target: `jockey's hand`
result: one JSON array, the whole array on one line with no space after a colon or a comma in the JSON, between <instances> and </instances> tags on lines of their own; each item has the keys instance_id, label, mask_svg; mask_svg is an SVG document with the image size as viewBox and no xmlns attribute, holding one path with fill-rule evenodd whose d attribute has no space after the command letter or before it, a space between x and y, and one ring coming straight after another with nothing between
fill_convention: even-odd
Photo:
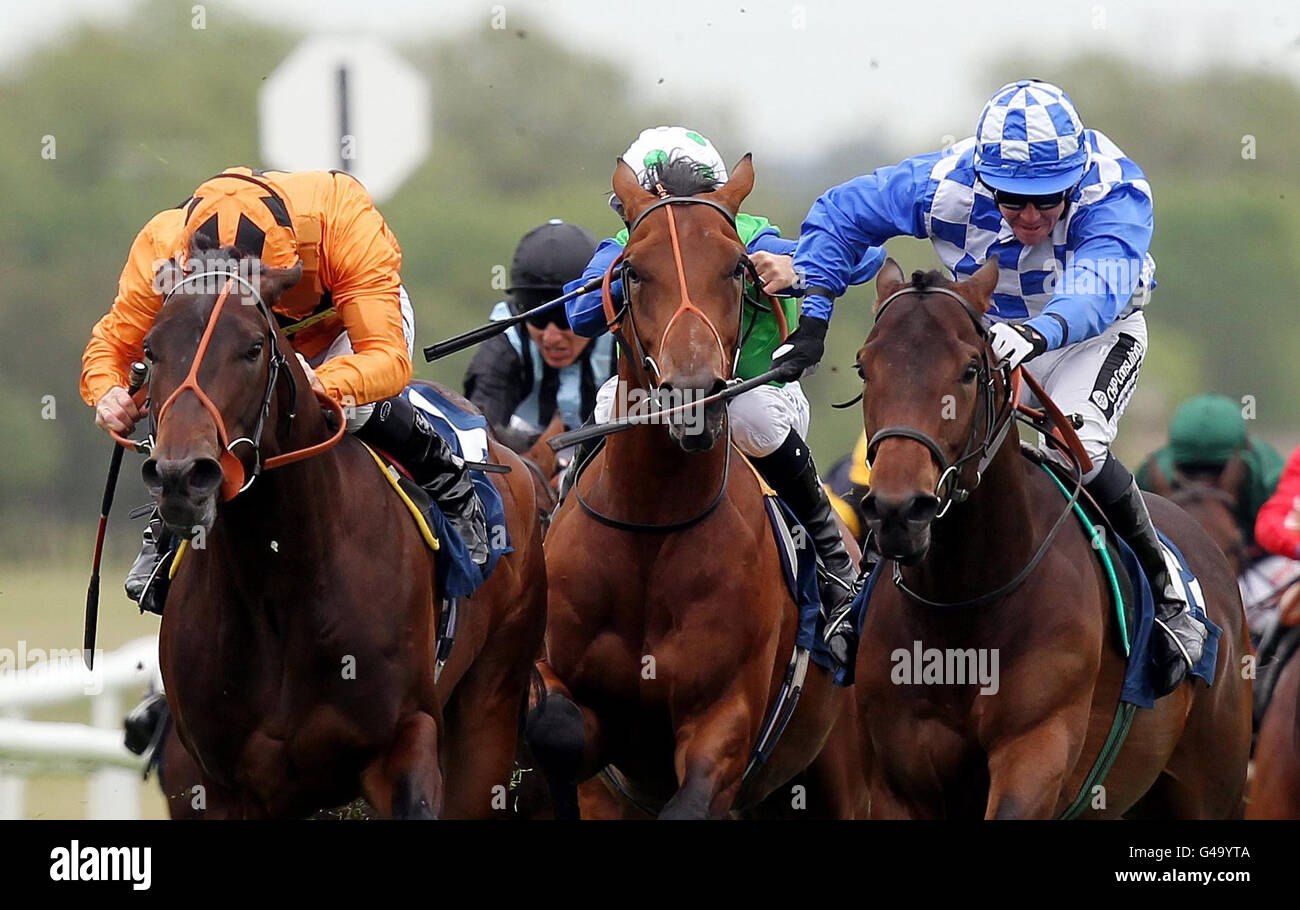
<instances>
[{"instance_id":1,"label":"jockey's hand","mask_svg":"<svg viewBox=\"0 0 1300 910\"><path fill-rule=\"evenodd\" d=\"M773 353L772 358L773 367L782 369L780 380L786 382L792 382L817 365L824 353L824 343L829 321L808 315L801 315L797 327Z\"/></svg>"},{"instance_id":2,"label":"jockey's hand","mask_svg":"<svg viewBox=\"0 0 1300 910\"><path fill-rule=\"evenodd\" d=\"M778 292L787 290L794 286L797 276L794 269L792 256L775 254L768 252L761 251L752 253L749 257L764 284L762 290L769 295L774 295Z\"/></svg>"},{"instance_id":3,"label":"jockey's hand","mask_svg":"<svg viewBox=\"0 0 1300 910\"><path fill-rule=\"evenodd\" d=\"M299 363L307 377L311 388L316 391L325 394L325 390L323 385L317 377L314 370L301 353L296 353Z\"/></svg>"},{"instance_id":4,"label":"jockey's hand","mask_svg":"<svg viewBox=\"0 0 1300 910\"><path fill-rule=\"evenodd\" d=\"M125 387L118 386L110 389L100 398L95 407L95 424L106 431L115 431L123 435L131 433L137 421L147 414L146 409L137 406Z\"/></svg>"},{"instance_id":5,"label":"jockey's hand","mask_svg":"<svg viewBox=\"0 0 1300 910\"><path fill-rule=\"evenodd\" d=\"M994 324L989 332L989 340L997 363L1013 369L1046 351L1046 340L1035 330L1023 324L999 323Z\"/></svg>"}]
</instances>

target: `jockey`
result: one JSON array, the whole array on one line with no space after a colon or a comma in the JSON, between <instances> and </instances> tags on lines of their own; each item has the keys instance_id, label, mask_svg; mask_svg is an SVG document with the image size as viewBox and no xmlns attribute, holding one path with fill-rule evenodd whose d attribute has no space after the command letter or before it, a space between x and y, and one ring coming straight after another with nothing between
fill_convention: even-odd
<instances>
[{"instance_id":1,"label":"jockey","mask_svg":"<svg viewBox=\"0 0 1300 910\"><path fill-rule=\"evenodd\" d=\"M806 442L810 408L796 376L786 383L774 382L739 395L728 402L731 437L807 530L819 556L823 606L827 613L847 599L856 570L842 542L833 511ZM717 187L728 179L725 163L711 142L699 134L680 126L645 129L621 156L649 191L655 186L659 166L682 160L689 160L705 182ZM738 212L735 226L768 293L788 289L796 283L791 261L795 242L780 237L779 230L765 218ZM771 353L781 342L779 324L770 310L762 309L752 315L752 328L745 327L736 376L749 379L770 369ZM625 230L601 243L580 278L565 286L566 293L605 273L627 243L629 232L621 201L611 195L610 206L624 219ZM569 322L578 334L596 338L607 331L600 292L591 292L566 303ZM598 391L594 419L602 423L610 419L619 380L615 374ZM884 261L883 249L862 250L851 273L856 280L866 280ZM792 298L781 298L788 323L793 323L797 304ZM621 281L613 281L610 292L617 304L623 299ZM584 456L575 453L574 464L580 464Z\"/></svg>"},{"instance_id":2,"label":"jockey","mask_svg":"<svg viewBox=\"0 0 1300 910\"><path fill-rule=\"evenodd\" d=\"M284 172L231 168L201 184L181 206L156 214L133 242L111 310L95 325L83 356L80 394L95 409L97 426L126 434L146 412L134 404L126 389L129 364L143 356L142 343L165 299L153 280L160 266L170 258L183 264L195 238L213 248L233 247L241 254L277 268L303 264L302 278L273 307L281 332L289 339L313 388L344 405L349 430L401 461L428 490L462 538L476 562L487 561L485 518L464 463L400 393L411 380L415 320L400 278L401 248L362 185L347 173L322 171ZM146 529L144 547L127 577L127 594L144 609L161 614L166 591L167 570L175 541L155 510Z\"/></svg>"},{"instance_id":3,"label":"jockey","mask_svg":"<svg viewBox=\"0 0 1300 910\"><path fill-rule=\"evenodd\" d=\"M1153 226L1152 192L1143 173L1104 133L1084 128L1070 98L1054 84L1023 79L1000 88L983 108L974 136L941 151L916 156L827 190L810 208L795 255L795 266L808 287L798 328L773 359L792 380L820 360L834 300L853 283L852 268L864 251L900 234L930 239L940 260L956 279L967 278L996 253L1002 275L992 299L990 342L998 362L1011 368L1024 364L1065 413L1077 413L1084 421L1079 436L1094 465L1083 481L1114 527L1134 550L1151 581L1156 599L1156 622L1166 633L1155 637L1158 685L1171 692L1200 657L1208 631L1172 585L1153 523L1132 473L1110 452L1148 345L1143 309L1153 285L1154 262L1148 252ZM827 627L827 640L839 660L850 661L857 639L847 607Z\"/></svg>"},{"instance_id":4,"label":"jockey","mask_svg":"<svg viewBox=\"0 0 1300 910\"><path fill-rule=\"evenodd\" d=\"M571 331L563 307L557 306L483 343L472 358L464 379L464 394L485 414L497 437L518 451L527 450L557 415L566 429L578 428L594 409L597 388L615 371L615 356L612 335L590 340ZM528 232L519 243L514 254L506 300L496 303L489 317L494 321L518 314L560 296L565 283L578 277L596 249L596 239L581 226L554 219Z\"/></svg>"},{"instance_id":5,"label":"jockey","mask_svg":"<svg viewBox=\"0 0 1300 910\"><path fill-rule=\"evenodd\" d=\"M1209 472L1218 477L1234 457L1241 459L1247 472L1237 489L1231 491L1237 503L1235 515L1246 549L1247 560L1256 560L1266 553L1256 544L1255 529L1256 518L1261 508L1277 487L1283 468L1283 458L1269 443L1248 433L1240 404L1222 395L1201 395L1181 403L1170 422L1168 444L1150 455L1135 472L1139 486L1146 490L1154 490L1154 474L1162 475L1176 490L1183 475Z\"/></svg>"}]
</instances>

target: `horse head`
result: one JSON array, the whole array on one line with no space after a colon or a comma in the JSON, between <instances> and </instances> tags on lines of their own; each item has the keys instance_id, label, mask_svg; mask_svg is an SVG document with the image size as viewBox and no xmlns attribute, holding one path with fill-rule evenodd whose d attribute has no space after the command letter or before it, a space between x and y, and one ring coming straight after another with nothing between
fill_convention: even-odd
<instances>
[{"instance_id":1,"label":"horse head","mask_svg":"<svg viewBox=\"0 0 1300 910\"><path fill-rule=\"evenodd\" d=\"M296 384L296 395L306 392L306 380L288 344L278 333L269 307L301 277L301 266L276 270L239 254L234 248L212 249L197 235L184 265L170 260L159 269L155 286L166 292L162 309L144 340L144 354L153 365L149 392L156 421L156 439L141 474L167 525L184 538L212 528L218 502L234 497L261 468L263 423L269 419L274 428L282 414L297 410L293 397L281 404L274 391L280 375ZM274 438L267 440L267 449L275 449Z\"/></svg>"},{"instance_id":2,"label":"horse head","mask_svg":"<svg viewBox=\"0 0 1300 910\"><path fill-rule=\"evenodd\" d=\"M994 369L981 321L999 276L995 256L966 281L950 282L936 272L915 272L909 284L895 261L887 260L877 277L876 323L857 355L857 366L864 383L863 416L872 473L870 493L862 500L862 511L885 556L910 564L921 559L929 548L932 522L940 515L946 490L973 489L978 482L978 466L971 458L993 447L993 399L1005 393L999 372Z\"/></svg>"},{"instance_id":3,"label":"horse head","mask_svg":"<svg viewBox=\"0 0 1300 910\"><path fill-rule=\"evenodd\" d=\"M722 187L701 175L687 158L671 162L657 170L659 194L641 187L632 168L620 159L611 181L630 225L628 242L623 255L623 288L634 346L640 346L641 369L650 372L660 403L696 400L722 390L734 371L739 347L743 292L748 266L747 251L735 228L735 216L755 181L750 157L745 155ZM673 439L686 451L710 450L723 432L725 405L719 401L706 406L701 420L696 408L684 412L695 419L675 417L668 428Z\"/></svg>"}]
</instances>

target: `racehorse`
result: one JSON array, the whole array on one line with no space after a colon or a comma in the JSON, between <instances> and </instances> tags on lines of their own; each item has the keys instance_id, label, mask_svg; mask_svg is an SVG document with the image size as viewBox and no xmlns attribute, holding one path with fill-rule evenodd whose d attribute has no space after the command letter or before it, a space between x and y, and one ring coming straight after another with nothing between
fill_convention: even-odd
<instances>
[{"instance_id":1,"label":"racehorse","mask_svg":"<svg viewBox=\"0 0 1300 910\"><path fill-rule=\"evenodd\" d=\"M641 426L609 437L558 510L547 538L548 614L545 660L538 665L548 693L527 721L529 742L551 785L559 818L579 815L576 785L612 765L634 803L663 818L723 817L743 809L765 815L806 799L805 815L852 816L863 808L864 781L858 768L850 692L833 687L826 671L810 665L794 716L769 757L746 779L750 757L794 654L797 612L785 584L758 478L732 446L721 401L665 425ZM749 264L733 223L755 175L747 155L724 186L697 195L661 196L641 188L632 169L620 160L612 182L632 227L622 259L626 305L619 328L621 388L671 393L716 394L730 378L740 340L743 285ZM803 792L780 789L806 768L809 774ZM581 809L587 813L600 784L590 783Z\"/></svg>"},{"instance_id":2,"label":"racehorse","mask_svg":"<svg viewBox=\"0 0 1300 910\"><path fill-rule=\"evenodd\" d=\"M1194 518L1213 539L1228 560L1235 577L1239 577L1245 568L1246 562L1245 544L1236 516L1238 491L1247 471L1245 460L1234 455L1221 471L1179 472L1175 478L1167 478L1158 465L1152 463L1149 475L1150 491L1170 500Z\"/></svg>"},{"instance_id":3,"label":"racehorse","mask_svg":"<svg viewBox=\"0 0 1300 910\"><path fill-rule=\"evenodd\" d=\"M1290 638L1289 656L1281 669L1259 729L1255 754L1255 764L1247 812L1248 819L1300 819L1300 649L1294 640L1300 633L1300 585L1294 585L1283 597L1278 610L1280 623L1285 627Z\"/></svg>"},{"instance_id":4,"label":"racehorse","mask_svg":"<svg viewBox=\"0 0 1300 910\"><path fill-rule=\"evenodd\" d=\"M1021 452L1015 432L1006 433L1013 406L1012 383L994 363L982 320L999 277L995 258L958 284L932 272L906 280L891 259L877 277L876 323L856 358L864 384L863 413L873 485L862 507L888 563L865 612L856 675L860 713L874 757L869 773L872 818L1051 818L1060 815L1079 793L1112 727L1125 671L1106 580L1088 536L1070 514L1057 484ZM1250 741L1250 683L1243 678L1241 658L1249 649L1237 584L1213 542L1187 515L1160 497L1147 496L1151 514L1189 561L1204 591L1209 616L1222 628L1214 687L1185 683L1148 710L1138 710L1122 752L1085 808L1086 816L1235 817L1241 815ZM995 671L993 684L922 684L915 669L898 677L899 653L914 654L917 645L947 655L983 654Z\"/></svg>"},{"instance_id":5,"label":"racehorse","mask_svg":"<svg viewBox=\"0 0 1300 910\"><path fill-rule=\"evenodd\" d=\"M175 569L160 633L160 667L177 735L198 766L207 817L299 817L361 797L382 817L492 817L494 788L508 786L525 692L544 626L545 569L532 481L514 454L493 443L490 457L513 471L491 476L503 498L513 553L503 557L488 581L460 606L454 646L435 682L435 658L440 612L432 554L414 520L363 443L344 432L341 407L315 395L269 309L300 277L300 269L261 268L257 286L229 268L238 252L191 249L199 273L186 275L173 262L158 279L172 289L144 343L154 368L148 395L156 404L156 440L142 473L165 522L189 542Z\"/></svg>"}]
</instances>

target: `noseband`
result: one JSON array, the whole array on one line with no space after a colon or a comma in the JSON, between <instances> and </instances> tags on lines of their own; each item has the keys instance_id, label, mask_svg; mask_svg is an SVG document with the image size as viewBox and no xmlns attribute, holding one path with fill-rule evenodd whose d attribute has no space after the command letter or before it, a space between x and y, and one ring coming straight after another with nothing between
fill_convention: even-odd
<instances>
[{"instance_id":1,"label":"noseband","mask_svg":"<svg viewBox=\"0 0 1300 910\"><path fill-rule=\"evenodd\" d=\"M891 304L901 296L909 294L940 294L957 301L971 321L982 343L981 364L978 375L979 392L984 408L982 440L975 437L980 422L973 419L962 454L950 463L940 444L931 436L913 426L895 425L881 428L869 440L866 452L867 462L871 463L881 442L891 438L905 438L918 442L927 448L941 473L934 492L940 503L936 518L944 516L953 503L964 502L978 485L982 476L1008 433L1015 410L1015 398L1010 370L992 365L987 329L980 316L963 297L950 289L937 287L922 289L908 287L897 291L881 303L876 314L877 323ZM977 459L974 480L968 484L963 482L962 472L972 459ZM1001 403L996 400L995 377L1000 373L1003 379L1003 394Z\"/></svg>"},{"instance_id":2,"label":"noseband","mask_svg":"<svg viewBox=\"0 0 1300 910\"><path fill-rule=\"evenodd\" d=\"M225 282L206 324L187 376L159 408L153 419L155 430L178 397L185 391L193 393L214 421L223 450L220 460L223 476L221 488L222 501L227 501L249 488L261 472L311 457L336 445L346 431L346 421L341 404L317 392L317 397L335 411L339 426L333 436L321 443L267 459L263 462L260 446L265 422L282 368L286 367L286 359L277 344L274 319L257 288L239 274L221 271L206 271L185 277L164 297L163 306L187 283L201 278L226 277ZM256 424L251 435L231 440L222 414L199 384L198 375L219 318L235 282L242 284L254 298L258 311L267 323L266 342L270 350L266 385ZM235 446L245 443L252 449L255 461L251 473L246 471L242 462L234 453ZM154 444L152 435L144 444L127 439L114 432L112 436L121 446L150 453ZM293 410L297 387L290 369L284 369L283 374L289 385L289 410L286 416L290 424L296 414Z\"/></svg>"}]
</instances>

